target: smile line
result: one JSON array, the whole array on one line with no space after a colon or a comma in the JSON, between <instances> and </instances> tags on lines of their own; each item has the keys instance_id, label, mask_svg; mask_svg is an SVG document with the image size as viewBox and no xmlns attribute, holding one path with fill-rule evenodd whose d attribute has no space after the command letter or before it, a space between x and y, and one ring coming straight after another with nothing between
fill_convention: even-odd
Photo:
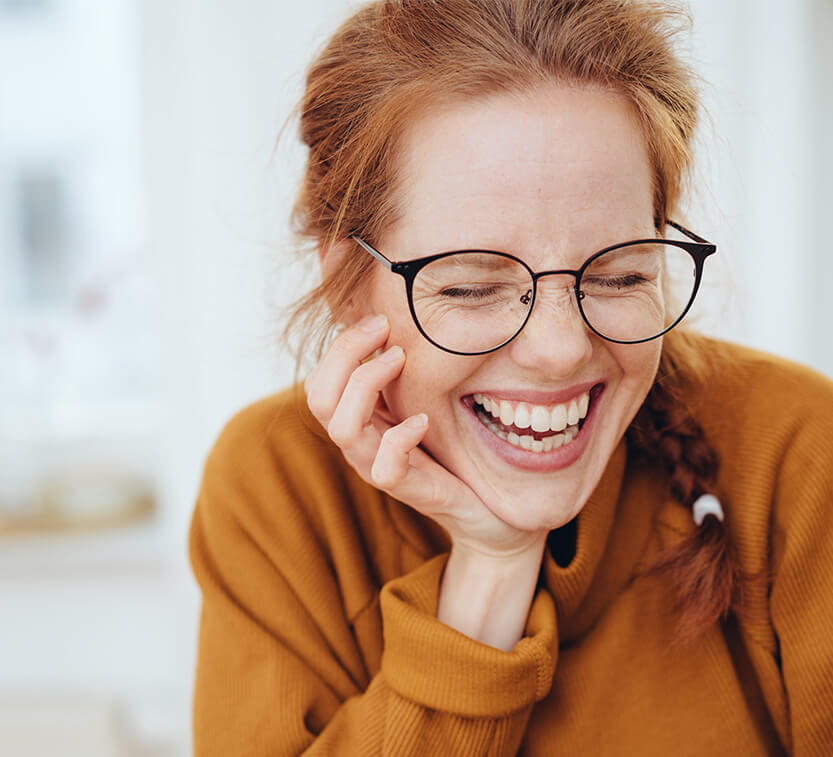
<instances>
[{"instance_id":1,"label":"smile line","mask_svg":"<svg viewBox=\"0 0 833 757\"><path fill-rule=\"evenodd\" d=\"M573 442L578 435L588 414L592 396L590 392L586 392L577 399L553 409L550 416L556 419L551 422L546 422L539 412L537 422L530 423L530 415L522 402L507 413L506 402L501 402L502 410L482 394L474 394L472 408L480 423L499 438L518 448L535 453L544 453L567 446Z\"/></svg>"}]
</instances>

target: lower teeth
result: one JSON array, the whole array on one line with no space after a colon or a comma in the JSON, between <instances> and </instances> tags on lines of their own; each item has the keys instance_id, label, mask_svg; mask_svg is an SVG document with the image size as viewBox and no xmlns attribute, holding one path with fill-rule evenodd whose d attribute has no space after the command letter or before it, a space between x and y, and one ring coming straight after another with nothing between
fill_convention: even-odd
<instances>
[{"instance_id":1,"label":"lower teeth","mask_svg":"<svg viewBox=\"0 0 833 757\"><path fill-rule=\"evenodd\" d=\"M500 438L519 448L535 452L548 452L571 443L580 431L578 425L569 426L561 433L538 440L529 435L520 436L513 432L508 433L491 421L480 415L480 419L489 430Z\"/></svg>"}]
</instances>

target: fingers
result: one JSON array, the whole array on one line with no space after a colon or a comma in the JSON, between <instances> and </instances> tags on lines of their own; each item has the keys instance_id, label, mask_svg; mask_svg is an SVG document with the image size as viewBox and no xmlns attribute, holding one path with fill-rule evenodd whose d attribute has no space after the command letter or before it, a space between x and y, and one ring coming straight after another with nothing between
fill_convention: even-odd
<instances>
[{"instance_id":1,"label":"fingers","mask_svg":"<svg viewBox=\"0 0 833 757\"><path fill-rule=\"evenodd\" d=\"M331 439L339 446L345 458L363 479L413 506L434 508L446 498L438 496L439 482L438 473L445 473L418 448L428 430L428 418L423 412L397 424L383 406L380 393L400 374L405 362L404 350L395 344L376 357L371 357L385 342L390 334L387 318L377 316L364 319L338 336L305 382L308 404L315 417L322 423Z\"/></svg>"},{"instance_id":2,"label":"fingers","mask_svg":"<svg viewBox=\"0 0 833 757\"><path fill-rule=\"evenodd\" d=\"M368 356L384 344L389 332L389 326L385 315L373 315L363 319L355 326L347 329L338 336L309 376L305 382L305 389L310 410L323 426L327 427L352 374Z\"/></svg>"},{"instance_id":3,"label":"fingers","mask_svg":"<svg viewBox=\"0 0 833 757\"><path fill-rule=\"evenodd\" d=\"M371 469L372 482L380 489L392 490L403 484L409 472L411 452L417 447L424 437L428 428L428 418L426 414L422 413L410 417L398 425L391 428L384 433Z\"/></svg>"},{"instance_id":4,"label":"fingers","mask_svg":"<svg viewBox=\"0 0 833 757\"><path fill-rule=\"evenodd\" d=\"M328 435L340 446L347 446L363 432L370 422L379 399L380 392L399 374L404 364L405 354L400 346L392 346L379 356L355 368L350 375L340 399L327 424Z\"/></svg>"}]
</instances>

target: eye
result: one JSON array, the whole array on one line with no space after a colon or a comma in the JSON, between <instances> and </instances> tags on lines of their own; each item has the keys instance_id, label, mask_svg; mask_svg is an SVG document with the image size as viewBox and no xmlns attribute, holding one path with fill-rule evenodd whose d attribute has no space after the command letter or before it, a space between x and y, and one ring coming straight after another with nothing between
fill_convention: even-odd
<instances>
[{"instance_id":1,"label":"eye","mask_svg":"<svg viewBox=\"0 0 833 757\"><path fill-rule=\"evenodd\" d=\"M500 291L500 287L492 285L487 287L467 287L463 286L447 287L440 291L439 294L446 297L464 299L471 299L488 297L493 296Z\"/></svg>"},{"instance_id":2,"label":"eye","mask_svg":"<svg viewBox=\"0 0 833 757\"><path fill-rule=\"evenodd\" d=\"M632 289L643 285L649 283L650 279L642 274L634 272L627 274L611 274L607 275L597 274L590 276L583 277L581 283L581 289L585 292L618 291Z\"/></svg>"},{"instance_id":3,"label":"eye","mask_svg":"<svg viewBox=\"0 0 833 757\"><path fill-rule=\"evenodd\" d=\"M626 288L635 286L646 282L649 280L642 275L637 273L633 273L625 275L615 275L604 277L600 277L594 278L594 282L606 287L615 288Z\"/></svg>"}]
</instances>

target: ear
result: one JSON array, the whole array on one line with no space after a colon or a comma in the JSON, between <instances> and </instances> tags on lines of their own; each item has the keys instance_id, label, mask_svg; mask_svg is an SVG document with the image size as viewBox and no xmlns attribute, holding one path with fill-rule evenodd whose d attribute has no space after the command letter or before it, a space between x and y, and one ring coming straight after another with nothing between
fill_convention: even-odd
<instances>
[{"instance_id":1,"label":"ear","mask_svg":"<svg viewBox=\"0 0 833 757\"><path fill-rule=\"evenodd\" d=\"M322 274L322 280L326 281L330 277L336 275L343 270L350 254L353 244L352 240L345 239L326 246L322 244L318 247L319 262ZM338 321L346 325L352 325L369 312L366 301L360 297L355 297L350 293L347 301L340 304L331 298L328 303L333 313L339 312Z\"/></svg>"}]
</instances>

